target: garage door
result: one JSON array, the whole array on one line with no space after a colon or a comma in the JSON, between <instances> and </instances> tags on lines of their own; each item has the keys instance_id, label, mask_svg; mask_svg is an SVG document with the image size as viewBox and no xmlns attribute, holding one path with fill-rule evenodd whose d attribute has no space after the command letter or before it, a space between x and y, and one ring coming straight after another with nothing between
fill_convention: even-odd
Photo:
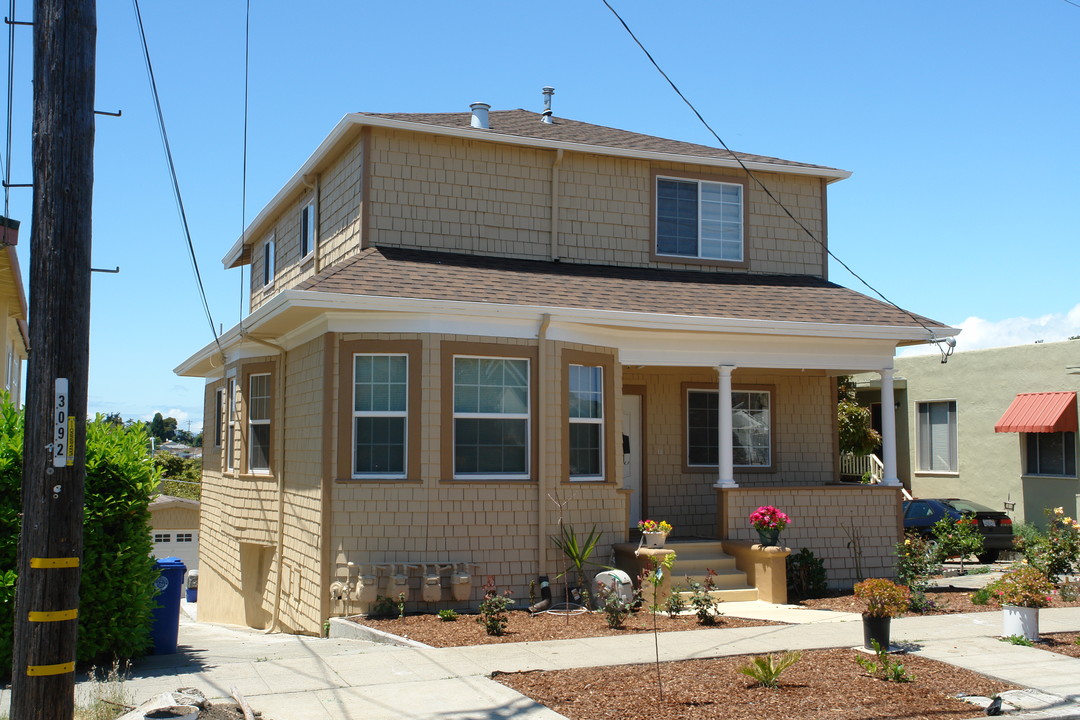
<instances>
[{"instance_id":1,"label":"garage door","mask_svg":"<svg viewBox=\"0 0 1080 720\"><path fill-rule=\"evenodd\" d=\"M181 559L188 570L198 569L198 531L194 529L153 531L154 551L155 558L176 557Z\"/></svg>"}]
</instances>

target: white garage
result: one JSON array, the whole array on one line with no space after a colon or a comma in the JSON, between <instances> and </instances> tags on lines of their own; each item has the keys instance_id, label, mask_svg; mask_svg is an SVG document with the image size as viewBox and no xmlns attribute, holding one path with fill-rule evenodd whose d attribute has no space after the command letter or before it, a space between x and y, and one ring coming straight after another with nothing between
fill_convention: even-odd
<instances>
[{"instance_id":1,"label":"white garage","mask_svg":"<svg viewBox=\"0 0 1080 720\"><path fill-rule=\"evenodd\" d=\"M200 503L195 500L164 495L160 495L150 503L152 536L155 558L176 557L181 559L188 570L197 569L199 552L199 523Z\"/></svg>"}]
</instances>

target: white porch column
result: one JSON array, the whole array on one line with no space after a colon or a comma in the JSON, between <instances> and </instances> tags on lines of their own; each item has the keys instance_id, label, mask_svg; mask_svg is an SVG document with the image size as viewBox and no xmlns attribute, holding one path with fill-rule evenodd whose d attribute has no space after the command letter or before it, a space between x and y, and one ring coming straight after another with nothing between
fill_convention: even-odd
<instances>
[{"instance_id":1,"label":"white porch column","mask_svg":"<svg viewBox=\"0 0 1080 720\"><path fill-rule=\"evenodd\" d=\"M718 440L719 455L718 470L718 477L714 487L721 488L734 488L738 486L734 479L733 470L732 406L732 399L731 394L732 386L731 379L735 365L721 365L717 367L719 377Z\"/></svg>"},{"instance_id":2,"label":"white porch column","mask_svg":"<svg viewBox=\"0 0 1080 720\"><path fill-rule=\"evenodd\" d=\"M882 437L884 474L881 484L888 486L900 486L897 469L894 385L893 381L894 369L884 369L879 371L881 378Z\"/></svg>"}]
</instances>

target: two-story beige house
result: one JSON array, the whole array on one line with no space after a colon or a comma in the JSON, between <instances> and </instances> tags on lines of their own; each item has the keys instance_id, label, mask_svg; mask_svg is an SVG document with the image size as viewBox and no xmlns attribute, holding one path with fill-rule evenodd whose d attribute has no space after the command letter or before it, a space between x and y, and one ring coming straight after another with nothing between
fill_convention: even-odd
<instances>
[{"instance_id":1,"label":"two-story beige house","mask_svg":"<svg viewBox=\"0 0 1080 720\"><path fill-rule=\"evenodd\" d=\"M484 576L523 599L532 580L561 573L565 563L552 541L561 521L584 533L594 526L603 534L596 556L604 562L643 517L669 520L677 536L752 541L747 515L760 504L778 505L794 518L781 540L824 556L831 583L842 586L862 575L890 575L900 529L894 445L886 441L886 482L873 487L838 485L835 375L877 370L888 393L895 349L957 332L827 281L827 188L849 172L659 138L521 110L493 111L478 102L470 112L435 114L349 114L232 245L225 267L251 266L250 315L182 364L177 373L207 378L199 619L317 633L328 616L364 607L340 585L350 561L383 596L397 592L393 576L405 576L417 607L463 606L451 597L479 600ZM745 166L781 200L807 233L748 176ZM424 582L442 564L437 588Z\"/></svg>"}]
</instances>

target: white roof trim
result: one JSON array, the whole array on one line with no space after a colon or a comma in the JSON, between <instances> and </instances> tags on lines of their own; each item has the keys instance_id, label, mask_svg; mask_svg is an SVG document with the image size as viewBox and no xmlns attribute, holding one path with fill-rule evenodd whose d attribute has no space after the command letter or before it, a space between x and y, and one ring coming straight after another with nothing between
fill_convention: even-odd
<instances>
[{"instance_id":1,"label":"white roof trim","mask_svg":"<svg viewBox=\"0 0 1080 720\"><path fill-rule=\"evenodd\" d=\"M261 228L272 216L277 214L279 205L307 185L303 181L349 131L358 126L380 127L476 140L483 140L514 145L565 150L598 155L694 164L714 167L741 168L740 163L732 159L637 150L597 145L525 137L472 128L457 128L350 113L342 118L309 158L253 220L229 250L222 261L227 269L240 259L246 241L253 241L262 235ZM744 165L751 170L765 172L778 172L827 178L832 182L848 178L853 173L845 170L755 161L744 161Z\"/></svg>"},{"instance_id":2,"label":"white roof trim","mask_svg":"<svg viewBox=\"0 0 1080 720\"><path fill-rule=\"evenodd\" d=\"M289 289L283 291L242 321L245 334L250 334L279 314L291 309L308 308L330 313L359 312L441 315L538 322L546 313L553 322L675 332L735 333L757 335L886 340L899 344L916 344L929 342L927 330L917 326L888 326L745 319L548 306L520 305L362 295ZM210 343L175 369L176 373L182 375L203 360L217 352L217 343ZM219 337L221 344L226 347L243 340L238 324ZM956 336L961 332L959 328L941 327L933 329L936 337Z\"/></svg>"}]
</instances>

